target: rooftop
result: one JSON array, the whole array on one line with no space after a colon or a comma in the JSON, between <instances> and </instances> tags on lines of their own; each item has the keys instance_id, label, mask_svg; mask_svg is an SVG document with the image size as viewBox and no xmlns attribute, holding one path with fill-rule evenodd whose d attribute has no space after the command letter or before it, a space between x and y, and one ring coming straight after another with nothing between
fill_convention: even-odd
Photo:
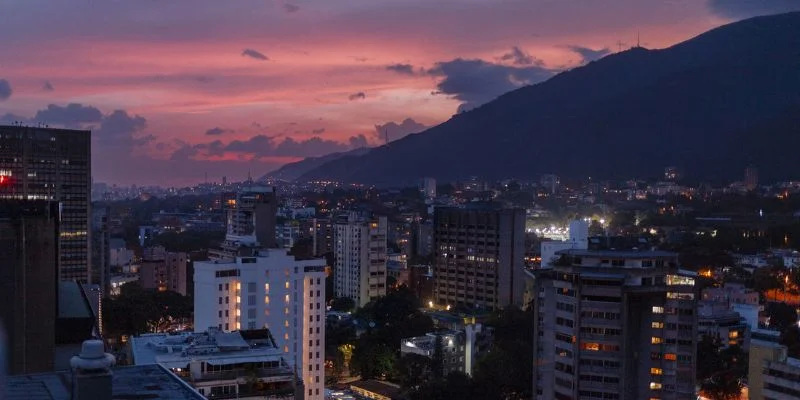
<instances>
[{"instance_id":1,"label":"rooftop","mask_svg":"<svg viewBox=\"0 0 800 400\"><path fill-rule=\"evenodd\" d=\"M364 381L357 381L350 384L352 388L356 388L373 393L376 393L389 398L396 398L400 393L400 387L391 383L374 380L366 380Z\"/></svg>"},{"instance_id":2,"label":"rooftop","mask_svg":"<svg viewBox=\"0 0 800 400\"><path fill-rule=\"evenodd\" d=\"M168 368L186 368L191 361L201 356L204 361L217 365L243 364L253 362L282 362L282 351L273 344L269 331L265 330L234 332L227 333L214 330L202 333L158 334L148 334L132 338L130 344L135 365L160 364Z\"/></svg>"},{"instance_id":3,"label":"rooftop","mask_svg":"<svg viewBox=\"0 0 800 400\"><path fill-rule=\"evenodd\" d=\"M587 257L603 257L614 258L637 259L668 258L674 258L679 255L676 253L663 251L643 250L594 250L572 249L568 249L555 252L558 255L565 255Z\"/></svg>"},{"instance_id":4,"label":"rooftop","mask_svg":"<svg viewBox=\"0 0 800 400\"><path fill-rule=\"evenodd\" d=\"M172 399L179 400L184 399L201 400L205 398L168 370L158 365L140 365L112 368L113 374L112 382L113 398L134 400L143 399ZM10 376L7 381L7 400L71 400L71 375L69 371L62 371L53 373Z\"/></svg>"}]
</instances>

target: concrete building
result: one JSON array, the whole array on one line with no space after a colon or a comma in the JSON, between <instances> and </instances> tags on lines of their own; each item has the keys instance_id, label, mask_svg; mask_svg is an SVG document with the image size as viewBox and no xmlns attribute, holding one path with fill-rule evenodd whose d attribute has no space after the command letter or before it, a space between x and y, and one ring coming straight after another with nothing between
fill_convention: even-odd
<instances>
[{"instance_id":1,"label":"concrete building","mask_svg":"<svg viewBox=\"0 0 800 400\"><path fill-rule=\"evenodd\" d=\"M127 249L125 241L123 239L115 238L110 239L109 254L109 263L111 267L123 267L130 266L134 258L134 251Z\"/></svg>"},{"instance_id":2,"label":"concrete building","mask_svg":"<svg viewBox=\"0 0 800 400\"><path fill-rule=\"evenodd\" d=\"M276 226L276 233L275 231L277 247L291 249L301 236L300 225L295 221L287 221L286 223Z\"/></svg>"},{"instance_id":3,"label":"concrete building","mask_svg":"<svg viewBox=\"0 0 800 400\"><path fill-rule=\"evenodd\" d=\"M171 291L179 293L183 295L187 295L187 277L188 257L187 253L175 252L168 252L162 247L145 249L143 259L139 267L139 281L143 288L148 289L156 289L162 291Z\"/></svg>"},{"instance_id":4,"label":"concrete building","mask_svg":"<svg viewBox=\"0 0 800 400\"><path fill-rule=\"evenodd\" d=\"M194 327L197 332L205 331L211 327L227 332L236 330L269 329L277 347L282 350L285 359L303 381L306 399L322 399L324 394L325 304L325 260L297 260L282 249L253 249L250 256L238 256L232 259L221 259L194 263Z\"/></svg>"},{"instance_id":5,"label":"concrete building","mask_svg":"<svg viewBox=\"0 0 800 400\"><path fill-rule=\"evenodd\" d=\"M656 251L565 250L556 254L561 258L551 267L534 271L537 296L534 307L534 379L535 398L541 400L590 398L632 400L649 399L693 399L695 390L695 363L697 340L697 320L694 273L678 269L677 254Z\"/></svg>"},{"instance_id":6,"label":"concrete building","mask_svg":"<svg viewBox=\"0 0 800 400\"><path fill-rule=\"evenodd\" d=\"M435 302L441 306L461 306L478 308L497 309L510 305L522 306L524 287L524 260L525 212L521 209L500 209L491 205L471 205L467 208L436 208L434 218L434 260Z\"/></svg>"},{"instance_id":7,"label":"concrete building","mask_svg":"<svg viewBox=\"0 0 800 400\"><path fill-rule=\"evenodd\" d=\"M89 282L91 278L90 199L91 178L90 131L18 126L0 126L0 199L52 200L60 202L61 211L59 259L59 279L64 280L77 280L81 282Z\"/></svg>"},{"instance_id":8,"label":"concrete building","mask_svg":"<svg viewBox=\"0 0 800 400\"><path fill-rule=\"evenodd\" d=\"M707 301L719 302L729 304L734 304L759 305L759 293L755 290L746 288L744 284L738 283L726 283L721 287L711 287L703 289L701 299Z\"/></svg>"},{"instance_id":9,"label":"concrete building","mask_svg":"<svg viewBox=\"0 0 800 400\"><path fill-rule=\"evenodd\" d=\"M232 237L255 236L257 243L262 247L276 248L275 230L278 205L275 188L267 186L249 186L236 193L236 197L232 203L228 203L227 212L227 236Z\"/></svg>"},{"instance_id":10,"label":"concrete building","mask_svg":"<svg viewBox=\"0 0 800 400\"><path fill-rule=\"evenodd\" d=\"M110 208L107 206L93 208L91 213L92 221L92 232L91 236L92 244L91 248L92 260L92 281L100 286L104 291L107 290L111 274L110 267L110 229L109 224Z\"/></svg>"},{"instance_id":11,"label":"concrete building","mask_svg":"<svg viewBox=\"0 0 800 400\"><path fill-rule=\"evenodd\" d=\"M745 169L744 176L744 185L747 190L752 190L757 189L759 180L758 169L754 166L750 166Z\"/></svg>"},{"instance_id":12,"label":"concrete building","mask_svg":"<svg viewBox=\"0 0 800 400\"><path fill-rule=\"evenodd\" d=\"M55 327L57 312L57 302L59 230L59 203L42 200L0 200L0 305L0 320L7 330L8 346L5 352L10 374L21 374L47 371L52 370L55 351Z\"/></svg>"},{"instance_id":13,"label":"concrete building","mask_svg":"<svg viewBox=\"0 0 800 400\"><path fill-rule=\"evenodd\" d=\"M314 255L318 257L328 253L333 252L334 234L333 224L330 218L312 218L312 229L311 233L313 240L313 247Z\"/></svg>"},{"instance_id":14,"label":"concrete building","mask_svg":"<svg viewBox=\"0 0 800 400\"><path fill-rule=\"evenodd\" d=\"M800 359L788 357L787 347L776 342L753 339L750 346L748 379L749 399L754 400L787 400L800 398Z\"/></svg>"},{"instance_id":15,"label":"concrete building","mask_svg":"<svg viewBox=\"0 0 800 400\"><path fill-rule=\"evenodd\" d=\"M556 252L569 249L579 249L583 250L588 249L588 230L589 226L588 222L580 220L570 221L567 240L541 241L541 265L545 266L553 262L555 258Z\"/></svg>"},{"instance_id":16,"label":"concrete building","mask_svg":"<svg viewBox=\"0 0 800 400\"><path fill-rule=\"evenodd\" d=\"M733 345L739 346L746 351L748 349L750 328L746 320L738 313L730 308L728 304L708 301L698 301L698 335L714 337L719 339L721 344L726 348Z\"/></svg>"},{"instance_id":17,"label":"concrete building","mask_svg":"<svg viewBox=\"0 0 800 400\"><path fill-rule=\"evenodd\" d=\"M419 189L426 200L435 199L437 195L436 191L437 187L436 183L436 179L428 177L421 179Z\"/></svg>"},{"instance_id":18,"label":"concrete building","mask_svg":"<svg viewBox=\"0 0 800 400\"><path fill-rule=\"evenodd\" d=\"M205 400L205 398L166 368L154 364L148 365L110 368L116 363L114 357L103 352L103 344L100 340L87 341L70 361L70 369L47 373L11 376L5 381L3 399L10 400L92 400L139 399Z\"/></svg>"},{"instance_id":19,"label":"concrete building","mask_svg":"<svg viewBox=\"0 0 800 400\"><path fill-rule=\"evenodd\" d=\"M334 224L334 252L335 256L334 275L334 288L336 297L346 297L352 299L358 307L362 307L372 300L386 295L387 259L387 217L368 218L360 214L352 212L337 218Z\"/></svg>"},{"instance_id":20,"label":"concrete building","mask_svg":"<svg viewBox=\"0 0 800 400\"><path fill-rule=\"evenodd\" d=\"M156 334L148 334L131 338L128 350L134 365L148 365L157 364L171 371L209 399L230 398L276 399L289 397L295 394L296 380L294 371L286 360L284 352L277 346L269 330L265 329L225 333L214 328L202 333Z\"/></svg>"},{"instance_id":21,"label":"concrete building","mask_svg":"<svg viewBox=\"0 0 800 400\"><path fill-rule=\"evenodd\" d=\"M478 359L489 351L492 343L492 328L485 328L480 324L471 324L465 326L463 330L454 331L454 330L429 333L424 336L413 337L402 339L400 347L401 357L407 354L416 354L431 358L435 356L437 344L437 340L441 342L442 356L442 376L446 376L452 372L462 372L471 376Z\"/></svg>"}]
</instances>

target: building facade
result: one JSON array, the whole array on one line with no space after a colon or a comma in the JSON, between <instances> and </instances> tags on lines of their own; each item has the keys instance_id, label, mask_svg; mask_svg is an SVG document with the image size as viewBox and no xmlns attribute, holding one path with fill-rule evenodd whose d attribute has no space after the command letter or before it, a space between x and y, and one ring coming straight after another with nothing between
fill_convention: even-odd
<instances>
[{"instance_id":1,"label":"building facade","mask_svg":"<svg viewBox=\"0 0 800 400\"><path fill-rule=\"evenodd\" d=\"M5 326L8 342L6 354L10 374L19 374L50 371L53 367L55 348L55 327L57 307L59 216L59 203L41 200L0 200L0 304L0 320Z\"/></svg>"},{"instance_id":2,"label":"building facade","mask_svg":"<svg viewBox=\"0 0 800 400\"><path fill-rule=\"evenodd\" d=\"M565 250L556 254L561 258L551 267L535 271L534 338L534 379L535 398L541 400L590 399L694 399L697 334L696 296L693 273L678 269L677 254L653 251Z\"/></svg>"},{"instance_id":3,"label":"building facade","mask_svg":"<svg viewBox=\"0 0 800 400\"><path fill-rule=\"evenodd\" d=\"M273 336L277 347L281 349L287 361L304 383L305 399L322 399L324 395L325 303L325 260L297 260L282 249L253 250L253 255L194 263L194 325L196 332L204 331L211 327L225 332L238 330L269 329Z\"/></svg>"},{"instance_id":4,"label":"building facade","mask_svg":"<svg viewBox=\"0 0 800 400\"><path fill-rule=\"evenodd\" d=\"M91 178L90 131L17 126L0 126L0 199L37 200L60 201L61 212L59 262L59 279L64 280L75 280L86 283L91 281L90 198Z\"/></svg>"},{"instance_id":5,"label":"building facade","mask_svg":"<svg viewBox=\"0 0 800 400\"><path fill-rule=\"evenodd\" d=\"M463 330L440 331L431 333L421 336L402 339L400 349L401 357L407 354L417 354L433 359L437 350L437 340L441 346L442 376L446 376L452 372L461 372L471 376L478 359L490 350L492 343L492 329L484 327L480 324L471 324L465 326Z\"/></svg>"},{"instance_id":6,"label":"building facade","mask_svg":"<svg viewBox=\"0 0 800 400\"><path fill-rule=\"evenodd\" d=\"M387 259L387 217L368 218L356 213L349 213L336 219L334 226L334 252L335 256L334 277L334 288L336 297L346 297L352 299L358 307L362 307L370 301L386 295Z\"/></svg>"},{"instance_id":7,"label":"building facade","mask_svg":"<svg viewBox=\"0 0 800 400\"><path fill-rule=\"evenodd\" d=\"M168 252L162 247L144 249L144 256L139 267L139 281L143 288L148 289L156 289L160 291L171 291L179 293L184 296L187 295L187 282L188 254L180 252Z\"/></svg>"},{"instance_id":8,"label":"building facade","mask_svg":"<svg viewBox=\"0 0 800 400\"><path fill-rule=\"evenodd\" d=\"M774 341L752 339L749 354L748 388L750 400L786 400L800 398L800 359L789 357L787 347Z\"/></svg>"},{"instance_id":9,"label":"building facade","mask_svg":"<svg viewBox=\"0 0 800 400\"><path fill-rule=\"evenodd\" d=\"M462 306L489 309L498 309L510 305L522 306L524 287L524 260L525 212L521 209L499 209L489 205L480 205L467 208L436 208L434 218L434 254L435 302L441 306Z\"/></svg>"},{"instance_id":10,"label":"building facade","mask_svg":"<svg viewBox=\"0 0 800 400\"><path fill-rule=\"evenodd\" d=\"M235 199L228 200L227 207L227 235L232 238L247 236L254 236L261 247L276 248L276 216L278 208L278 203L275 188L268 186L249 186L236 193Z\"/></svg>"}]
</instances>

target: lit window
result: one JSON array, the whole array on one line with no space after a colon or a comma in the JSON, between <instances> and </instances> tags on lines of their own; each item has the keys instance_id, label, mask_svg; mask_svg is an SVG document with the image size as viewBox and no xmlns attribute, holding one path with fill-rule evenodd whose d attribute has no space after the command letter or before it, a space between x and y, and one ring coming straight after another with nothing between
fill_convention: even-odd
<instances>
[{"instance_id":1,"label":"lit window","mask_svg":"<svg viewBox=\"0 0 800 400\"><path fill-rule=\"evenodd\" d=\"M290 300L290 296L287 294L286 294L284 299L286 303L287 301L287 304Z\"/></svg>"},{"instance_id":2,"label":"lit window","mask_svg":"<svg viewBox=\"0 0 800 400\"><path fill-rule=\"evenodd\" d=\"M289 321L287 320L285 320L285 327L288 327L289 325Z\"/></svg>"},{"instance_id":3,"label":"lit window","mask_svg":"<svg viewBox=\"0 0 800 400\"><path fill-rule=\"evenodd\" d=\"M269 296L265 296L265 304L270 304L270 300Z\"/></svg>"},{"instance_id":4,"label":"lit window","mask_svg":"<svg viewBox=\"0 0 800 400\"><path fill-rule=\"evenodd\" d=\"M659 337L657 337L653 336L652 338L651 336L651 344L661 344L664 342L663 338Z\"/></svg>"},{"instance_id":5,"label":"lit window","mask_svg":"<svg viewBox=\"0 0 800 400\"><path fill-rule=\"evenodd\" d=\"M664 327L664 323L663 322L659 322L655 321L651 323L651 327L655 329L661 329Z\"/></svg>"},{"instance_id":6,"label":"lit window","mask_svg":"<svg viewBox=\"0 0 800 400\"><path fill-rule=\"evenodd\" d=\"M288 353L289 351L288 346L284 346L284 353Z\"/></svg>"},{"instance_id":7,"label":"lit window","mask_svg":"<svg viewBox=\"0 0 800 400\"><path fill-rule=\"evenodd\" d=\"M684 285L693 286L695 283L694 278L675 275L666 275L666 281L667 285Z\"/></svg>"},{"instance_id":8,"label":"lit window","mask_svg":"<svg viewBox=\"0 0 800 400\"><path fill-rule=\"evenodd\" d=\"M289 340L289 336L288 333L285 333L284 335L284 339L287 340Z\"/></svg>"},{"instance_id":9,"label":"lit window","mask_svg":"<svg viewBox=\"0 0 800 400\"><path fill-rule=\"evenodd\" d=\"M676 361L677 357L676 358L676 354L672 353L668 353L664 354L664 359L667 360L672 361Z\"/></svg>"},{"instance_id":10,"label":"lit window","mask_svg":"<svg viewBox=\"0 0 800 400\"><path fill-rule=\"evenodd\" d=\"M662 388L662 384L658 382L650 382L650 389L653 390L661 390Z\"/></svg>"},{"instance_id":11,"label":"lit window","mask_svg":"<svg viewBox=\"0 0 800 400\"><path fill-rule=\"evenodd\" d=\"M654 367L650 369L650 373L653 375L661 375L663 374L663 370L660 368L656 368Z\"/></svg>"},{"instance_id":12,"label":"lit window","mask_svg":"<svg viewBox=\"0 0 800 400\"><path fill-rule=\"evenodd\" d=\"M739 332L737 331L730 331L729 334L729 339L733 339L738 338L739 334Z\"/></svg>"},{"instance_id":13,"label":"lit window","mask_svg":"<svg viewBox=\"0 0 800 400\"><path fill-rule=\"evenodd\" d=\"M290 285L289 281L286 281L285 284L285 288L288 289L289 289Z\"/></svg>"},{"instance_id":14,"label":"lit window","mask_svg":"<svg viewBox=\"0 0 800 400\"><path fill-rule=\"evenodd\" d=\"M269 283L265 283L265 293L267 293L268 294L270 289L270 285Z\"/></svg>"},{"instance_id":15,"label":"lit window","mask_svg":"<svg viewBox=\"0 0 800 400\"><path fill-rule=\"evenodd\" d=\"M595 351L599 351L600 349L600 344L598 343L594 343L591 342L587 343L582 343L580 347L584 350Z\"/></svg>"},{"instance_id":16,"label":"lit window","mask_svg":"<svg viewBox=\"0 0 800 400\"><path fill-rule=\"evenodd\" d=\"M664 307L658 306L653 306L652 309L652 313L657 314L663 314L664 312Z\"/></svg>"},{"instance_id":17,"label":"lit window","mask_svg":"<svg viewBox=\"0 0 800 400\"><path fill-rule=\"evenodd\" d=\"M284 312L287 316L289 313L289 308L287 307L285 307Z\"/></svg>"}]
</instances>

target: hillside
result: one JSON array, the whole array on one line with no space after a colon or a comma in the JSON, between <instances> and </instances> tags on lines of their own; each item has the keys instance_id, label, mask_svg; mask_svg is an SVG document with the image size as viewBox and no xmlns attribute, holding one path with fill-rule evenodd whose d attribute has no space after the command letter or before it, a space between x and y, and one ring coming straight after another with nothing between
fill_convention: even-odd
<instances>
[{"instance_id":1,"label":"hillside","mask_svg":"<svg viewBox=\"0 0 800 400\"><path fill-rule=\"evenodd\" d=\"M307 157L302 160L284 165L278 169L267 173L258 180L262 181L272 179L288 181L292 181L298 178L312 170L328 162L336 160L344 157L353 156L358 156L366 154L371 149L367 148L358 148L345 152L339 152L317 157Z\"/></svg>"},{"instance_id":2,"label":"hillside","mask_svg":"<svg viewBox=\"0 0 800 400\"><path fill-rule=\"evenodd\" d=\"M800 111L800 12L749 19L723 26L661 51L635 48L560 74L542 83L512 91L481 107L456 116L442 124L375 149L364 155L331 160L302 175L299 180L328 179L384 185L412 184L425 175L444 180L456 180L475 175L487 178L515 177L524 178L554 172L568 179L591 176L603 179L656 176L668 165L680 166L693 179L716 182L739 178L747 164L757 164L763 179L785 179L800 171L800 157L793 156L800 143L794 112Z\"/></svg>"}]
</instances>

